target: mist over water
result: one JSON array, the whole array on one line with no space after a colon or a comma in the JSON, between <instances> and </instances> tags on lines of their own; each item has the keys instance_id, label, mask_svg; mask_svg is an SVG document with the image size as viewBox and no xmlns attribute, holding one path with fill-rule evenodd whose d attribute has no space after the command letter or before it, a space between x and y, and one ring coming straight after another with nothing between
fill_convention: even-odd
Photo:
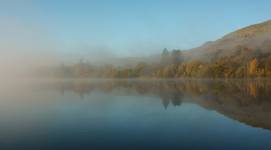
<instances>
[{"instance_id":1,"label":"mist over water","mask_svg":"<svg viewBox=\"0 0 271 150\"><path fill-rule=\"evenodd\" d=\"M271 150L271 79L271 42L270 0L261 0L248 3L244 0L212 1L147 0L128 1L122 0L106 1L100 0L82 1L24 0L0 0L0 149L31 150L93 149L102 150L112 149L143 150L159 149L232 150Z\"/></svg>"}]
</instances>

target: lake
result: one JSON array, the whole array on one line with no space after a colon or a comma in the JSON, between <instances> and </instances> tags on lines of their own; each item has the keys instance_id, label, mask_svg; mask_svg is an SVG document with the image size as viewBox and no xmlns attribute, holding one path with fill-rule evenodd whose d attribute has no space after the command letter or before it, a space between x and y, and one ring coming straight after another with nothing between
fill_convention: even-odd
<instances>
[{"instance_id":1,"label":"lake","mask_svg":"<svg viewBox=\"0 0 271 150\"><path fill-rule=\"evenodd\" d=\"M232 149L243 150L256 149L271 150L271 81L267 80L199 80L193 79L179 80L81 80L35 80L31 82L27 80L18 82L14 81L2 84L0 91L0 149L82 149L136 149L198 149L209 150L214 149L227 150Z\"/></svg>"}]
</instances>

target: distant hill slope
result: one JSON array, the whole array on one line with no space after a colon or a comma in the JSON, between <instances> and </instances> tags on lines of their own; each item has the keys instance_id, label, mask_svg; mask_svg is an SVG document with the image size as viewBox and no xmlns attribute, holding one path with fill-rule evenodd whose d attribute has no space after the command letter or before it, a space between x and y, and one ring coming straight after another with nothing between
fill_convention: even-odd
<instances>
[{"instance_id":1,"label":"distant hill slope","mask_svg":"<svg viewBox=\"0 0 271 150\"><path fill-rule=\"evenodd\" d=\"M229 57L238 55L238 51L243 48L249 49L249 53L259 54L270 55L271 51L271 20L265 22L249 26L226 35L220 39L217 40L212 42L208 42L201 46L184 52L186 60L188 61L192 60L209 61L217 59L223 57ZM247 54L247 55L251 55L252 54Z\"/></svg>"}]
</instances>

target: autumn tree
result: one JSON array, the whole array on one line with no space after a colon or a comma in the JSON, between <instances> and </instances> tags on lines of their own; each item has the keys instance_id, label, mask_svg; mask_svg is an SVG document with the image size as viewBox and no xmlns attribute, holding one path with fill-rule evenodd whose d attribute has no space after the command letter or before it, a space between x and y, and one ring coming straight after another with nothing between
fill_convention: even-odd
<instances>
[{"instance_id":1,"label":"autumn tree","mask_svg":"<svg viewBox=\"0 0 271 150\"><path fill-rule=\"evenodd\" d=\"M248 72L249 76L255 76L257 72L258 62L259 61L255 58L251 60L248 65Z\"/></svg>"}]
</instances>

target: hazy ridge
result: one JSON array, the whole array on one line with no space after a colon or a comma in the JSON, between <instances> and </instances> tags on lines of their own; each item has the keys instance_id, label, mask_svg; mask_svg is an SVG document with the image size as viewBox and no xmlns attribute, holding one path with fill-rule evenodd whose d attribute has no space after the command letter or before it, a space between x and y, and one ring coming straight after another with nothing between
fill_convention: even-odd
<instances>
[{"instance_id":1,"label":"hazy ridge","mask_svg":"<svg viewBox=\"0 0 271 150\"><path fill-rule=\"evenodd\" d=\"M208 42L203 45L199 47L188 50L185 52L186 58L186 60L190 60L194 59L204 61L210 61L210 60L219 58L227 56L232 56L236 54L235 52L239 50L241 46L242 47L245 47L251 49L253 49L253 51L258 51L267 55L270 55L271 49L271 20L265 22L249 26L228 34L222 37L222 38L215 41Z\"/></svg>"}]
</instances>

